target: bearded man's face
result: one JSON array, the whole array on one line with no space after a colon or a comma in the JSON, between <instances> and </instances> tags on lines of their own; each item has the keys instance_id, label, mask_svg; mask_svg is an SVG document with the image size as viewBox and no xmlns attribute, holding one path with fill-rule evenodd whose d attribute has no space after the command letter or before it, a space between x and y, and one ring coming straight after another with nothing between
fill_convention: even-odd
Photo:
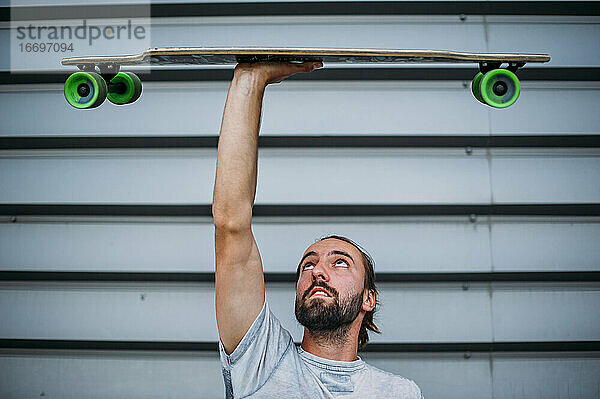
<instances>
[{"instance_id":1,"label":"bearded man's face","mask_svg":"<svg viewBox=\"0 0 600 399\"><path fill-rule=\"evenodd\" d=\"M299 277L297 285L295 308L295 315L300 324L313 332L330 332L351 324L361 312L363 305L364 269L360 252L352 245L344 241L332 238L317 242L307 249L299 266Z\"/></svg>"}]
</instances>

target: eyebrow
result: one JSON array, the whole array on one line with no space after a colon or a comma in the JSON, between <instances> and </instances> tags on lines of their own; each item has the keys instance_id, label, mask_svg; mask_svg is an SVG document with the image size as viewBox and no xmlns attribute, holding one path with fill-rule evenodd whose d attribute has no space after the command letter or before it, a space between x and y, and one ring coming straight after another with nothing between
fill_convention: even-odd
<instances>
[{"instance_id":1,"label":"eyebrow","mask_svg":"<svg viewBox=\"0 0 600 399\"><path fill-rule=\"evenodd\" d=\"M333 250L327 254L328 256L333 254L342 255L347 257L352 260L353 264L354 263L354 259L347 253L343 251L335 250ZM303 256L300 262L301 265L305 259L310 256L318 256L318 254L314 251L309 251Z\"/></svg>"},{"instance_id":2,"label":"eyebrow","mask_svg":"<svg viewBox=\"0 0 600 399\"><path fill-rule=\"evenodd\" d=\"M314 251L310 251L306 253L302 258L300 262L301 265L305 259L309 256L314 256L319 255Z\"/></svg>"},{"instance_id":3,"label":"eyebrow","mask_svg":"<svg viewBox=\"0 0 600 399\"><path fill-rule=\"evenodd\" d=\"M354 263L354 259L347 253L343 251L336 250L332 250L328 255L336 254L338 255L342 255L347 257L352 260L353 264Z\"/></svg>"}]
</instances>

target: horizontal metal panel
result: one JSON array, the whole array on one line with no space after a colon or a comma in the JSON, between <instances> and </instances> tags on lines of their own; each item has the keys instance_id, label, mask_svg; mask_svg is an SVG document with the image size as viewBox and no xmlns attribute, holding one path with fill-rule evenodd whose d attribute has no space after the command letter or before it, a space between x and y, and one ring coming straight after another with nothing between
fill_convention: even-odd
<instances>
[{"instance_id":1,"label":"horizontal metal panel","mask_svg":"<svg viewBox=\"0 0 600 399\"><path fill-rule=\"evenodd\" d=\"M594 149L586 150L555 151L551 150L527 151L491 149L491 175L493 198L495 203L542 203L546 202L567 203L596 203L600 201L600 153Z\"/></svg>"},{"instance_id":2,"label":"horizontal metal panel","mask_svg":"<svg viewBox=\"0 0 600 399\"><path fill-rule=\"evenodd\" d=\"M63 285L62 288L43 286L0 290L0 313L6 322L0 328L0 337L86 339L165 340L189 340L216 341L218 337L214 309L214 285L198 285L191 287L180 285L176 287L136 286L122 286L105 284L104 286Z\"/></svg>"},{"instance_id":3,"label":"horizontal metal panel","mask_svg":"<svg viewBox=\"0 0 600 399\"><path fill-rule=\"evenodd\" d=\"M477 102L471 94L469 82L453 81L389 81L385 82L333 81L291 81L267 88L261 131L262 136L283 135L441 135L532 134L599 134L600 118L596 110L600 108L600 87L594 82L523 82L521 97L514 106L504 110L493 110ZM144 84L144 94L135 104L117 108L110 103L90 111L77 110L69 106L64 99L62 85L6 85L0 88L0 116L3 122L0 128L0 135L7 136L70 136L209 135L218 135L228 82L150 82Z\"/></svg>"},{"instance_id":4,"label":"horizontal metal panel","mask_svg":"<svg viewBox=\"0 0 600 399\"><path fill-rule=\"evenodd\" d=\"M346 204L375 203L486 203L490 202L488 163L484 152L475 150L469 157L462 150L325 150L317 149L304 151L276 149L260 150L257 203L317 204L322 203ZM178 204L211 203L212 197L215 163L215 150L179 150L89 153L47 152L11 153L8 157L0 158L0 185L10 189L0 192L0 203L97 203Z\"/></svg>"},{"instance_id":5,"label":"horizontal metal panel","mask_svg":"<svg viewBox=\"0 0 600 399\"><path fill-rule=\"evenodd\" d=\"M211 221L199 224L185 223L102 223L80 224L75 223L57 224L0 224L0 267L5 270L52 270L125 271L176 271L199 272L214 271L214 231Z\"/></svg>"},{"instance_id":6,"label":"horizontal metal panel","mask_svg":"<svg viewBox=\"0 0 600 399\"><path fill-rule=\"evenodd\" d=\"M367 362L379 368L414 380L419 386L425 398L438 398L457 399L470 398L477 399L492 398L492 382L489 354L473 354L469 359L465 359L463 353L443 354L405 354L365 353L360 356Z\"/></svg>"},{"instance_id":7,"label":"horizontal metal panel","mask_svg":"<svg viewBox=\"0 0 600 399\"><path fill-rule=\"evenodd\" d=\"M273 46L375 48L395 48L402 47L397 38L401 37L407 48L467 50L478 52L517 52L550 53L553 57L550 66L591 66L600 64L597 40L600 24L597 17L494 16L484 21L482 16L468 14L467 9L448 16L425 15L407 16L273 16L211 17L202 16L191 18L184 14L176 17L153 18L150 29L151 47L162 47L176 44L180 46L218 46L224 44L238 46ZM48 62L43 69L61 70L60 66ZM2 31L1 42L8 43L8 29ZM4 61L0 66L1 70L9 70L9 61ZM437 6L430 6L424 14L430 14ZM586 48L583 43L591 43Z\"/></svg>"},{"instance_id":8,"label":"horizontal metal panel","mask_svg":"<svg viewBox=\"0 0 600 399\"><path fill-rule=\"evenodd\" d=\"M223 398L223 387L219 360L216 354L168 354L152 352L133 354L109 352L64 351L24 352L6 352L0 353L0 396L10 398L35 397L52 395L67 399L84 397L97 398L115 397L142 398L187 398L197 396L205 398ZM516 357L495 354L491 362L487 354L474 354L466 360L462 354L377 354L365 353L360 356L370 364L381 369L412 379L419 385L425 397L464 398L492 398L492 385L495 397L511 398L534 397L540 391L544 398L594 398L600 361L595 354L567 355L558 353L534 354Z\"/></svg>"},{"instance_id":9,"label":"horizontal metal panel","mask_svg":"<svg viewBox=\"0 0 600 399\"><path fill-rule=\"evenodd\" d=\"M16 339L64 339L168 341L216 341L217 335L214 311L214 284L88 284L76 283L34 284L3 283L0 293L0 316L5 322L0 325L0 337ZM485 284L473 284L473 288L466 291L458 283L421 285L380 284L381 309L375 320L384 333L372 337L372 342L489 342L492 338L489 309L490 297ZM273 311L297 341L301 341L303 329L294 318L295 284L284 283L268 285L267 298ZM456 320L469 320L465 323L457 323Z\"/></svg>"},{"instance_id":10,"label":"horizontal metal panel","mask_svg":"<svg viewBox=\"0 0 600 399\"><path fill-rule=\"evenodd\" d=\"M481 204L490 203L488 163L484 152L475 150L469 157L461 150L389 149L310 149L303 150L265 149L260 151L257 203L298 204L407 204L464 203ZM38 151L4 153L0 161L0 183L9 189L0 193L0 203L51 203L190 204L211 203L215 163L214 150L206 149L191 150L152 150L66 152ZM600 176L600 156L597 150L558 150L528 150L523 152L492 150L491 167L493 198L494 203L596 203L600 201L600 185L596 184Z\"/></svg>"},{"instance_id":11,"label":"horizontal metal panel","mask_svg":"<svg viewBox=\"0 0 600 399\"><path fill-rule=\"evenodd\" d=\"M492 270L490 259L490 241L494 271L591 271L600 269L600 250L597 245L600 234L600 225L595 219L579 218L530 218L494 217L491 226L481 217L474 223L458 217L409 218L387 217L365 219L353 222L338 219L286 220L255 219L253 230L262 255L265 272L293 273L301 255L306 247L323 236L336 233L350 237L362 245L374 257L377 272L487 272ZM100 218L94 221L50 219L45 222L24 219L25 223L0 223L0 268L7 270L70 271L188 272L193 273L214 271L214 233L211 219L166 220L135 218L123 221Z\"/></svg>"},{"instance_id":12,"label":"horizontal metal panel","mask_svg":"<svg viewBox=\"0 0 600 399\"><path fill-rule=\"evenodd\" d=\"M579 356L556 353L551 353L544 357L533 359L526 354L511 355L507 354L493 354L493 396L510 399L525 398L537 398L561 399L568 398L579 399L598 398L598 377L600 373L600 360L597 353L583 354Z\"/></svg>"},{"instance_id":13,"label":"horizontal metal panel","mask_svg":"<svg viewBox=\"0 0 600 399\"><path fill-rule=\"evenodd\" d=\"M472 284L470 290L463 290L461 284L435 285L425 285L393 284L381 284L381 311L375 318L377 325L382 327L382 335L371 335L371 342L389 342L391 337L395 342L432 342L436 341L455 342L462 342L466 341L475 342L492 340L493 335L490 320L490 297L486 284ZM461 320L469 320L462 324Z\"/></svg>"},{"instance_id":14,"label":"horizontal metal panel","mask_svg":"<svg viewBox=\"0 0 600 399\"><path fill-rule=\"evenodd\" d=\"M0 397L7 398L55 397L66 399L85 398L182 398L224 398L224 386L218 357L214 354L174 355L155 353L140 354L60 352L41 354L23 354L3 353L0 357Z\"/></svg>"},{"instance_id":15,"label":"horizontal metal panel","mask_svg":"<svg viewBox=\"0 0 600 399\"><path fill-rule=\"evenodd\" d=\"M492 322L494 341L597 341L600 337L600 312L598 307L600 292L597 286L555 284L532 286L513 284L499 288L499 283L491 283L495 287L491 297L486 284L472 284L464 291L462 284L452 283L407 284L385 283L380 285L382 307L376 319L384 334L372 336L372 342L492 342ZM216 341L216 331L214 315L214 287L210 284L98 284L68 283L24 284L18 289L16 283L6 284L1 292L0 311L5 322L0 327L0 336L4 338L27 339L153 340ZM302 329L293 316L294 284L269 284L267 296L272 308L297 341L301 339Z\"/></svg>"},{"instance_id":16,"label":"horizontal metal panel","mask_svg":"<svg viewBox=\"0 0 600 399\"><path fill-rule=\"evenodd\" d=\"M268 88L265 96L261 131L263 135L279 135L300 134L304 135L415 134L488 134L488 110L473 98L469 88L460 81L438 82L316 82L290 81ZM92 135L96 136L135 135L218 135L228 86L228 82L152 82L144 84L144 93L136 103L125 107L115 107L108 103L90 112L73 109L65 101L62 85L42 85L30 92L28 86L5 86L0 91L0 115L3 121L0 134L7 136L22 135ZM30 109L37 109L33 117Z\"/></svg>"},{"instance_id":17,"label":"horizontal metal panel","mask_svg":"<svg viewBox=\"0 0 600 399\"><path fill-rule=\"evenodd\" d=\"M462 353L441 355L437 354L412 356L408 354L365 354L361 356L368 362L387 371L407 376L418 383L425 397L444 398L547 398L558 399L571 398L584 399L597 397L598 374L600 376L600 360L597 353L568 354L555 352L555 353L494 354L490 356L485 354L473 354L466 358Z\"/></svg>"},{"instance_id":18,"label":"horizontal metal panel","mask_svg":"<svg viewBox=\"0 0 600 399\"><path fill-rule=\"evenodd\" d=\"M600 270L600 248L598 244L600 237L600 223L595 219L584 220L586 218L572 219L568 218L551 220L537 219L532 218L527 222L517 219L492 217L491 230L491 243L493 266L494 271L533 271L546 270L550 271L567 270Z\"/></svg>"},{"instance_id":19,"label":"horizontal metal panel","mask_svg":"<svg viewBox=\"0 0 600 399\"><path fill-rule=\"evenodd\" d=\"M93 223L67 222L0 224L0 268L7 270L71 271L214 272L214 230L211 220L171 222L103 222L99 220ZM303 251L312 243L323 236L336 233L350 237L366 248L376 260L376 272L490 271L488 226L485 220L473 224L466 218L375 218L370 221L354 222L340 220L322 221L277 221L259 220L254 222L253 230L260 249L265 271L272 272L294 273ZM430 250L433 244L435 251Z\"/></svg>"},{"instance_id":20,"label":"horizontal metal panel","mask_svg":"<svg viewBox=\"0 0 600 399\"><path fill-rule=\"evenodd\" d=\"M596 18L593 23L581 24L561 23L559 19L554 23L546 23L542 24L536 23L536 19L524 16L517 17L491 16L487 18L487 38L489 51L500 52L516 50L520 52L551 53L552 59L548 66L591 66L600 65L600 41L597 40L600 35L600 19Z\"/></svg>"},{"instance_id":21,"label":"horizontal metal panel","mask_svg":"<svg viewBox=\"0 0 600 399\"><path fill-rule=\"evenodd\" d=\"M553 86L558 86L559 82L548 82L545 87L536 82L522 82L521 93L517 103L513 106L500 112L492 110L489 114L490 120L490 127L492 134L512 134L516 135L525 134L579 134L600 132L600 115L597 111L600 107L600 92L594 83L588 83L588 89L577 90L573 89L552 89Z\"/></svg>"},{"instance_id":22,"label":"horizontal metal panel","mask_svg":"<svg viewBox=\"0 0 600 399\"><path fill-rule=\"evenodd\" d=\"M510 285L503 283L492 283L493 288L492 301L494 333L494 339L498 341L544 341L567 340L577 341L596 340L600 339L600 287L595 283L586 284L580 283L572 283L568 286L562 286L555 283L539 284Z\"/></svg>"}]
</instances>

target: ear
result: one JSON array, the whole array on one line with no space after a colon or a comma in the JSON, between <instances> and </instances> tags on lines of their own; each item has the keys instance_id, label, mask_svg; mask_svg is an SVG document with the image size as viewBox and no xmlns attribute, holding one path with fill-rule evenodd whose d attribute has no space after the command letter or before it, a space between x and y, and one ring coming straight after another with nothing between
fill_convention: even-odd
<instances>
[{"instance_id":1,"label":"ear","mask_svg":"<svg viewBox=\"0 0 600 399\"><path fill-rule=\"evenodd\" d=\"M376 296L374 291L372 290L365 290L363 294L363 298L362 309L366 312L372 311L375 307L376 303Z\"/></svg>"}]
</instances>

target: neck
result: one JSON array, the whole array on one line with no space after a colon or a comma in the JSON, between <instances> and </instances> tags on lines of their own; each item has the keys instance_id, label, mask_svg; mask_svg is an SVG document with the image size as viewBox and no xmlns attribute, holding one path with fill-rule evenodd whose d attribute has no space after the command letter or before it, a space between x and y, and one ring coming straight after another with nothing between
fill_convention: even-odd
<instances>
[{"instance_id":1,"label":"neck","mask_svg":"<svg viewBox=\"0 0 600 399\"><path fill-rule=\"evenodd\" d=\"M304 351L323 358L339 361L354 361L358 359L357 355L358 347L358 334L360 327L360 321L357 325L356 321L351 324L342 326L336 330L328 331L311 331L304 327L304 334L301 346Z\"/></svg>"}]
</instances>

